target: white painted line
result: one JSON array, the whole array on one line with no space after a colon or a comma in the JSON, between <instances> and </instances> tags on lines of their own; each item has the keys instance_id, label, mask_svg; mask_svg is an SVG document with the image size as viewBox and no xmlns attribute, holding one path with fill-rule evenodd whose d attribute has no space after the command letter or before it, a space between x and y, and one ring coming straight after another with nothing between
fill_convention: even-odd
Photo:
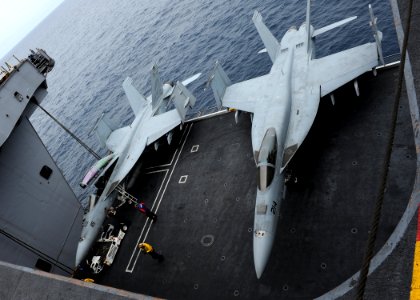
<instances>
[{"instance_id":1,"label":"white painted line","mask_svg":"<svg viewBox=\"0 0 420 300\"><path fill-rule=\"evenodd\" d=\"M181 184L182 184L186 183L188 176L189 175L185 175L181 176L178 183Z\"/></svg>"},{"instance_id":2,"label":"white painted line","mask_svg":"<svg viewBox=\"0 0 420 300\"><path fill-rule=\"evenodd\" d=\"M179 150L179 148L177 148L173 155L171 160L170 163L166 164L164 164L156 166L149 167L144 170L146 170L158 168L164 167L168 167L171 166ZM187 130L186 129L183 133L182 138L181 136L181 141L185 138Z\"/></svg>"},{"instance_id":3,"label":"white painted line","mask_svg":"<svg viewBox=\"0 0 420 300\"><path fill-rule=\"evenodd\" d=\"M169 177L168 181L167 181L164 189L162 194L161 201L165 193L170 180L172 176L173 172L174 171L178 161L186 142L188 136L190 132L193 125L192 123L191 126L189 128L188 132L182 145L177 158L174 164L170 174ZM161 200L159 203L157 207L157 209L159 208Z\"/></svg>"},{"instance_id":4,"label":"white painted line","mask_svg":"<svg viewBox=\"0 0 420 300\"><path fill-rule=\"evenodd\" d=\"M156 212L157 212L166 190L176 166L183 149L186 142L188 136L191 130L191 128L193 124L192 123L188 130L188 132L185 137L185 139L181 147L176 160L174 164L168 179L166 182L165 188L164 189L160 197L160 199L157 207L155 211ZM144 241L146 240L152 224L150 221L148 229L143 240ZM134 266L136 265L138 258L140 254L140 251L138 251L137 254L135 261L133 265L133 268L131 272L134 270Z\"/></svg>"},{"instance_id":5,"label":"white painted line","mask_svg":"<svg viewBox=\"0 0 420 300\"><path fill-rule=\"evenodd\" d=\"M413 190L405 210L399 222L386 242L371 260L368 275L372 274L385 260L394 250L404 236L409 224L416 213L420 203L419 182L420 156L416 149L417 159L416 165L417 169ZM420 122L420 117L417 96L409 57L407 49L404 73L405 84L409 103L412 125L415 133L418 132L418 125ZM329 299L334 299L342 297L357 285L353 283L358 281L360 274L360 270L344 282L316 299L320 300ZM395 25L400 48L402 47L404 36L397 0L390 0ZM413 139L417 150L420 146L420 138L416 133Z\"/></svg>"},{"instance_id":6,"label":"white painted line","mask_svg":"<svg viewBox=\"0 0 420 300\"><path fill-rule=\"evenodd\" d=\"M191 153L197 152L199 148L199 145L194 145L191 150Z\"/></svg>"},{"instance_id":7,"label":"white painted line","mask_svg":"<svg viewBox=\"0 0 420 300\"><path fill-rule=\"evenodd\" d=\"M144 169L147 170L154 169L156 168L167 167L171 166L176 155L178 151L178 150L177 148L173 155L170 162L168 164L164 164L150 167Z\"/></svg>"},{"instance_id":8,"label":"white painted line","mask_svg":"<svg viewBox=\"0 0 420 300\"><path fill-rule=\"evenodd\" d=\"M164 169L160 170L152 171L145 173L146 175L151 174L165 172L169 171L169 169Z\"/></svg>"},{"instance_id":9,"label":"white painted line","mask_svg":"<svg viewBox=\"0 0 420 300\"><path fill-rule=\"evenodd\" d=\"M150 208L153 212L153 208L155 207L156 202L159 198L161 193L163 184L165 181L167 177L169 169L165 169L165 175L161 185L159 188L158 192L153 202L153 204L151 208Z\"/></svg>"},{"instance_id":10,"label":"white painted line","mask_svg":"<svg viewBox=\"0 0 420 300\"><path fill-rule=\"evenodd\" d=\"M181 147L176 159L174 163L170 174L167 180L166 179L169 169L164 170L166 171L165 176L160 187L153 204L152 211L157 199L159 198L158 203L154 212L156 213L160 206L162 200L172 176L181 154L186 142L188 136L191 130L193 124L191 124L186 132L185 136L183 136L184 140ZM139 250L137 245L139 244L144 231L148 223L148 228L142 242L146 241L149 232L152 224L152 223L147 217L147 219L138 238L138 239L127 266L125 272L132 273L136 264L141 251ZM132 268L130 268L131 263L136 252L137 254L133 263ZM161 191L163 184L165 186L162 192ZM165 180L167 181L165 185Z\"/></svg>"},{"instance_id":11,"label":"white painted line","mask_svg":"<svg viewBox=\"0 0 420 300\"><path fill-rule=\"evenodd\" d=\"M146 217L146 221L143 227L136 243L133 250L125 271L128 272L132 273L132 272L137 261L138 255L140 252L137 245L139 244L148 223L150 223L149 225L151 225L151 223L148 217L147 219ZM160 194L165 181L168 174L169 169L166 169L161 171L166 173L163 179L160 187L157 193L155 198L151 209L153 210L153 208L155 205L157 198L158 200L159 194ZM132 268L130 270L130 266L134 256L135 256L136 252L138 252ZM145 242L145 238L141 241L141 242Z\"/></svg>"}]
</instances>

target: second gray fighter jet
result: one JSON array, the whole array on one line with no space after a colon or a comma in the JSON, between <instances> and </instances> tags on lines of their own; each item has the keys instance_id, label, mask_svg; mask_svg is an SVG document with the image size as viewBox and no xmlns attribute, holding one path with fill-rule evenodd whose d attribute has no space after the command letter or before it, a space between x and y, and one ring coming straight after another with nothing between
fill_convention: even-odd
<instances>
[{"instance_id":1,"label":"second gray fighter jet","mask_svg":"<svg viewBox=\"0 0 420 300\"><path fill-rule=\"evenodd\" d=\"M365 44L318 59L314 58L313 38L323 33L354 20L355 16L315 30L310 22L310 0L307 1L306 22L298 29L294 26L287 31L279 43L263 22L260 14L256 11L253 17L253 21L264 44L269 56L273 64L270 72L266 75L233 84L217 62L210 80L216 101L220 105L248 112L253 114L252 129L252 144L258 175L258 184L255 210L253 248L255 269L258 279L262 275L270 255L277 227L281 202L284 197L285 169L307 135L317 114L320 98L330 94L336 89L366 72L374 69L382 60L381 41L382 34L376 29L376 20L369 5L375 42ZM358 94L357 83L354 85Z\"/></svg>"}]
</instances>

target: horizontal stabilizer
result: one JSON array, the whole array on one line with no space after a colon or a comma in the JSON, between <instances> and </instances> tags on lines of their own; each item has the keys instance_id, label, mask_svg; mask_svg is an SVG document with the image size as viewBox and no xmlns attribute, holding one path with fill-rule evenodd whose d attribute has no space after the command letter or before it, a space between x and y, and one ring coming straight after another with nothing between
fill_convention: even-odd
<instances>
[{"instance_id":1,"label":"horizontal stabilizer","mask_svg":"<svg viewBox=\"0 0 420 300\"><path fill-rule=\"evenodd\" d=\"M139 115L143 108L147 102L147 101L143 95L139 93L137 89L133 86L133 80L129 77L128 77L124 80L123 84L123 88L128 99L130 105L133 111L136 116Z\"/></svg>"},{"instance_id":2,"label":"horizontal stabilizer","mask_svg":"<svg viewBox=\"0 0 420 300\"><path fill-rule=\"evenodd\" d=\"M212 88L217 106L220 109L222 106L222 101L227 87L231 85L231 81L221 66L218 61L216 61L212 74L210 75L209 82Z\"/></svg>"},{"instance_id":3,"label":"horizontal stabilizer","mask_svg":"<svg viewBox=\"0 0 420 300\"><path fill-rule=\"evenodd\" d=\"M261 14L257 11L255 11L252 19L257 30L265 46L272 62L274 62L277 54L277 52L280 47L278 40L274 37L270 31L263 22Z\"/></svg>"},{"instance_id":4,"label":"horizontal stabilizer","mask_svg":"<svg viewBox=\"0 0 420 300\"><path fill-rule=\"evenodd\" d=\"M244 81L234 84L226 88L226 91L223 98L223 106L247 112L254 113L256 106L259 101L263 101L267 96L266 92L267 90L267 83L270 82L269 75L262 75L264 76L257 77Z\"/></svg>"},{"instance_id":5,"label":"horizontal stabilizer","mask_svg":"<svg viewBox=\"0 0 420 300\"><path fill-rule=\"evenodd\" d=\"M172 93L171 98L172 99L178 113L184 123L186 114L188 108L192 108L195 105L196 99L192 93L180 82L178 81Z\"/></svg>"},{"instance_id":6,"label":"horizontal stabilizer","mask_svg":"<svg viewBox=\"0 0 420 300\"><path fill-rule=\"evenodd\" d=\"M147 132L147 145L151 144L157 140L165 134L170 132L170 131L181 123L181 118L179 114L176 109L174 109L153 117L149 119L149 120L145 125L144 131Z\"/></svg>"},{"instance_id":7,"label":"horizontal stabilizer","mask_svg":"<svg viewBox=\"0 0 420 300\"><path fill-rule=\"evenodd\" d=\"M354 20L358 17L357 16L353 16L340 21L334 23L326 26L319 29L314 30L312 37L318 36L319 35L336 28Z\"/></svg>"}]
</instances>

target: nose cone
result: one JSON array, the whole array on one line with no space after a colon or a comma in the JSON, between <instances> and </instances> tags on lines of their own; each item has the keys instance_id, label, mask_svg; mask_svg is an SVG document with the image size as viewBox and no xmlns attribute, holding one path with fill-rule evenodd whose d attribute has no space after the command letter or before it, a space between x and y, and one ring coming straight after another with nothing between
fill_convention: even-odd
<instances>
[{"instance_id":1,"label":"nose cone","mask_svg":"<svg viewBox=\"0 0 420 300\"><path fill-rule=\"evenodd\" d=\"M77 267L87 255L88 246L87 248L86 245L85 241L80 241L77 248L75 262Z\"/></svg>"},{"instance_id":2,"label":"nose cone","mask_svg":"<svg viewBox=\"0 0 420 300\"><path fill-rule=\"evenodd\" d=\"M89 224L94 224L83 228L81 236L81 238L78 243L75 262L77 267L84 259L85 259L95 241L95 237L98 235L98 231L100 227L95 223L93 221L89 221Z\"/></svg>"},{"instance_id":3,"label":"nose cone","mask_svg":"<svg viewBox=\"0 0 420 300\"><path fill-rule=\"evenodd\" d=\"M254 262L256 273L258 279L260 278L265 268L268 261L270 255L273 242L273 236L267 232L262 230L259 230L254 233L253 246Z\"/></svg>"}]
</instances>

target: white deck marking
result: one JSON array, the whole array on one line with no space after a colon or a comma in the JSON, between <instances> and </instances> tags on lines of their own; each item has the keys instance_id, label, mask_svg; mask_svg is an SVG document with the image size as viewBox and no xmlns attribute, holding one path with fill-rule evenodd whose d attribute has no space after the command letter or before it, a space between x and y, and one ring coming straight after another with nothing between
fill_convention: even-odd
<instances>
[{"instance_id":1,"label":"white deck marking","mask_svg":"<svg viewBox=\"0 0 420 300\"><path fill-rule=\"evenodd\" d=\"M184 175L182 176L181 176L178 183L181 184L187 183L186 182L188 178L188 175Z\"/></svg>"},{"instance_id":2,"label":"white deck marking","mask_svg":"<svg viewBox=\"0 0 420 300\"><path fill-rule=\"evenodd\" d=\"M416 163L417 167L416 176L412 192L406 208L399 222L386 242L371 260L369 271L369 275L377 269L393 251L405 234L409 224L416 213L420 202L420 180L419 176L420 162L420 154L418 149L420 149L420 138L417 134L419 129L420 117L418 103L408 50L407 49L404 73L404 80L408 98L413 129L414 131L414 139L416 150L417 159ZM360 270L338 286L315 299L319 300L328 299L335 299L343 296L356 286L354 283L359 280ZM404 37L404 33L400 16L397 0L390 0L396 30L400 48L401 50Z\"/></svg>"},{"instance_id":3,"label":"white deck marking","mask_svg":"<svg viewBox=\"0 0 420 300\"><path fill-rule=\"evenodd\" d=\"M153 203L151 210L155 207L156 202L159 198L159 200L156 207L154 211L156 213L160 206L162 200L172 176L186 142L188 136L194 123L191 124L186 132L183 136L183 141L182 145L177 154L176 160L173 164L171 171L168 178L167 177L169 169L159 170L159 172L166 171L164 179L162 181L161 185ZM152 224L152 222L147 218L145 223L135 245L131 256L126 268L125 272L131 273L133 272L138 259L141 252L138 247L141 239L143 243L146 240ZM143 239L142 238L143 233L146 228L147 225L148 227ZM150 172L147 174L153 173L157 173L158 171ZM133 261L134 255L135 256L134 263ZM163 192L162 189L163 185L164 187Z\"/></svg>"},{"instance_id":4,"label":"white deck marking","mask_svg":"<svg viewBox=\"0 0 420 300\"><path fill-rule=\"evenodd\" d=\"M158 192L153 202L153 204L151 208L152 212L157 200L158 199L162 189L163 183L166 180L169 169L166 169L161 171L165 171L165 175L161 185L159 188Z\"/></svg>"},{"instance_id":5,"label":"white deck marking","mask_svg":"<svg viewBox=\"0 0 420 300\"><path fill-rule=\"evenodd\" d=\"M159 165L145 168L145 170L148 170L158 168L167 167L171 166L178 151L178 150L177 148L173 155L170 162L166 164Z\"/></svg>"},{"instance_id":6,"label":"white deck marking","mask_svg":"<svg viewBox=\"0 0 420 300\"><path fill-rule=\"evenodd\" d=\"M176 157L177 153L179 150L179 148L177 148L174 153L171 160L168 164L164 164L150 167L144 169L147 170L158 168L167 167L171 166L173 162L175 157ZM181 142L184 137L185 137L185 132L187 131L183 132L183 134L181 138Z\"/></svg>"},{"instance_id":7,"label":"white deck marking","mask_svg":"<svg viewBox=\"0 0 420 300\"><path fill-rule=\"evenodd\" d=\"M161 169L163 170L158 170L152 171L145 173L146 175L151 174L163 172L166 172L170 169Z\"/></svg>"},{"instance_id":8,"label":"white deck marking","mask_svg":"<svg viewBox=\"0 0 420 300\"><path fill-rule=\"evenodd\" d=\"M146 236L149 231L151 224L152 224L149 218L146 218L146 221L143 227L135 245L133 250L129 261L125 271L128 272L132 273L132 272L137 261L138 255L141 251L138 247L138 243L139 244L147 225L149 225L149 228L147 229ZM161 170L147 173L147 174L161 172L165 172L165 176L164 177L154 200L153 203L151 210L153 211L153 206L154 208L157 198L158 200L159 194L160 194L164 183L167 177L167 176L169 169L164 169L166 170ZM132 268L130 270L130 265L136 252L138 252ZM141 241L141 242L145 242L145 238Z\"/></svg>"}]
</instances>

